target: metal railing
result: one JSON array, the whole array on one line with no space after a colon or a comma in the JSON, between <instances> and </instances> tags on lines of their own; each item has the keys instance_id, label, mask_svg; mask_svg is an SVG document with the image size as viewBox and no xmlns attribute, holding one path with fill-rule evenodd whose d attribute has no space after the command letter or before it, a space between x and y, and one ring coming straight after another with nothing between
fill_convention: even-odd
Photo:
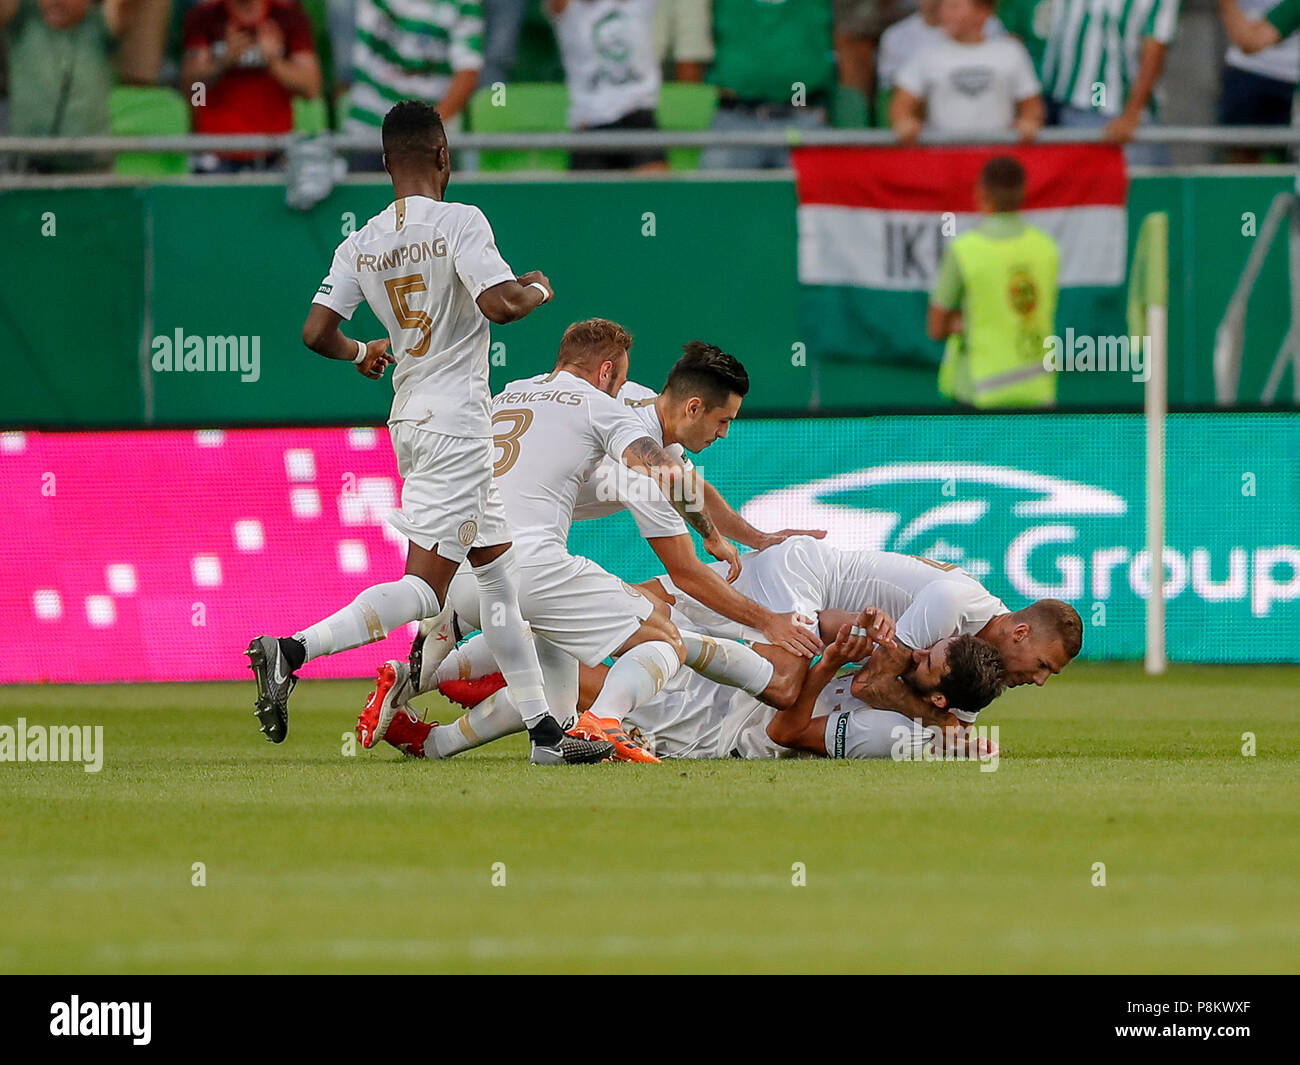
<instances>
[{"instance_id":1,"label":"metal railing","mask_svg":"<svg viewBox=\"0 0 1300 1065\"><path fill-rule=\"evenodd\" d=\"M897 139L890 129L803 129L790 127L748 131L640 131L453 134L450 139L453 150L590 150L605 151L677 148L827 146L897 146ZM302 135L189 135L174 136L0 137L0 156L54 156L67 153L179 153L283 151ZM1292 126L1150 126L1137 129L1133 142L1211 146L1286 147L1300 145L1300 125ZM1014 132L997 133L926 133L918 140L920 145L996 145L1017 143ZM1101 142L1104 134L1100 129L1046 127L1033 143L1048 144ZM336 150L344 154L379 151L377 138L324 132Z\"/></svg>"}]
</instances>

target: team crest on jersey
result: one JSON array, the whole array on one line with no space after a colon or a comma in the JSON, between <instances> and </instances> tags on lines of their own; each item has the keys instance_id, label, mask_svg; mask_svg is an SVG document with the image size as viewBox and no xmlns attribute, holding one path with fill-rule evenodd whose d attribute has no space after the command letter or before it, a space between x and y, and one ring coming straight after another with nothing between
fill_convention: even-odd
<instances>
[{"instance_id":1,"label":"team crest on jersey","mask_svg":"<svg viewBox=\"0 0 1300 1065\"><path fill-rule=\"evenodd\" d=\"M464 521L459 527L458 532L458 539L463 546L470 546L473 542L477 534L478 530L477 522L472 519Z\"/></svg>"}]
</instances>

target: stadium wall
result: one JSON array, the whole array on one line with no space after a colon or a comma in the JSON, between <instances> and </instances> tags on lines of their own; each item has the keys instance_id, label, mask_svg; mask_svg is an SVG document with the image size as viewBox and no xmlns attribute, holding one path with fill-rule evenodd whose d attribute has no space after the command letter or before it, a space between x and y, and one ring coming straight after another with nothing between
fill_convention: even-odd
<instances>
[{"instance_id":1,"label":"stadium wall","mask_svg":"<svg viewBox=\"0 0 1300 1065\"><path fill-rule=\"evenodd\" d=\"M0 555L0 682L246 679L243 649L254 633L291 631L336 610L365 587L401 572L405 542L384 520L400 495L394 457L382 427L0 434L0 519L9 529L40 530ZM1151 570L1144 554L1143 427L1140 414L744 419L699 459L703 470L752 521L764 528L825 527L837 546L885 548L955 562L975 573L1012 608L1044 595L1068 599L1085 619L1085 659L1137 659L1144 649L1143 608ZM1300 662L1300 414L1173 414L1168 426L1168 644L1176 661ZM575 527L569 544L631 581L661 571L626 513ZM410 636L403 630L378 643L311 664L311 677L363 677L385 658L406 656Z\"/></svg>"},{"instance_id":2,"label":"stadium wall","mask_svg":"<svg viewBox=\"0 0 1300 1065\"><path fill-rule=\"evenodd\" d=\"M377 423L383 419L391 393L340 368L321 365L298 340L306 308L340 238L390 201L387 185L345 184L310 213L288 210L280 186L157 187L10 191L0 198L0 223L10 242L0 286L0 320L29 377L0 394L0 424L9 427ZM743 357L755 380L746 413L820 409L854 411L941 406L932 368L822 362L814 349L799 364L801 295L796 278L795 188L785 179L741 182L456 182L451 195L482 206L493 221L503 252L518 270L542 268L557 285L557 305L516 325L494 330L493 386L549 368L560 327L583 316L602 315L622 321L637 335L636 377L658 382L687 338L705 337ZM1174 405L1213 404L1210 354L1214 331L1252 242L1249 217L1261 220L1274 194L1291 189L1291 179L1276 173L1258 176L1166 175L1133 179L1129 199L1130 248L1142 215L1157 208L1171 212L1170 387ZM1279 241L1253 298L1241 395L1256 398L1290 316L1285 251ZM153 360L163 342L172 343L178 338L232 338L257 354L256 372L155 370ZM1062 407L1139 406L1142 386L1124 373L1063 374L1059 392ZM1057 327L1098 336L1125 334L1123 293L1118 288L1091 320L1082 320L1065 293ZM361 334L379 336L378 324L365 308L357 316ZM912 293L912 329L923 320L925 295Z\"/></svg>"}]
</instances>

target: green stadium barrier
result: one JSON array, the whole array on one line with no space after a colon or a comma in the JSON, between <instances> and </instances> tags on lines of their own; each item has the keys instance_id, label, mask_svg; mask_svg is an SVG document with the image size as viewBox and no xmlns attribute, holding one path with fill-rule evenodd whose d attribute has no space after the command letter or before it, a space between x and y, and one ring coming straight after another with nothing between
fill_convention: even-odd
<instances>
[{"instance_id":1,"label":"green stadium barrier","mask_svg":"<svg viewBox=\"0 0 1300 1065\"><path fill-rule=\"evenodd\" d=\"M308 304L341 238L391 201L387 185L341 185L311 213L288 210L281 186L160 186L138 189L11 190L0 198L0 221L11 245L0 278L0 319L11 342L35 363L35 383L0 395L0 425L206 424L380 422L392 391L306 352L298 337ZM543 269L557 286L557 301L516 325L493 329L493 386L550 368L560 330L571 321L596 314L620 320L636 334L634 376L658 384L688 338L707 338L742 357L754 378L745 412L805 410L812 393L812 374L799 332L794 189L788 182L637 181L590 183L483 182L454 178L450 194L486 210L507 260L519 270ZM1210 355L1214 331L1251 244L1242 216L1262 218L1273 195L1292 186L1287 176L1192 177L1171 175L1132 181L1130 219L1161 209L1170 214L1170 400L1173 405L1214 403ZM945 406L928 371L893 367L827 366L819 382L822 406L846 409ZM262 367L255 383L219 374L153 371L148 357L152 339L178 329L196 335L261 337ZM1281 241L1271 251L1252 301L1240 395L1257 397L1289 320L1286 249ZM1123 374L1063 374L1060 406L1140 405L1142 384ZM1124 292L1116 290L1113 322L1072 322L1064 300L1057 329L1124 334ZM362 308L351 331L374 338L380 325ZM925 314L925 294L916 293L914 314ZM74 322L86 335L64 332Z\"/></svg>"}]
</instances>

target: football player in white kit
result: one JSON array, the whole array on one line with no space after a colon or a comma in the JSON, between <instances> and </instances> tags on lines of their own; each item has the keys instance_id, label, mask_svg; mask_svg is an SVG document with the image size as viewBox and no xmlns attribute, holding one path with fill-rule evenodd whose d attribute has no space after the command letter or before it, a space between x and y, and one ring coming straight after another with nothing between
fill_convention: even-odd
<instances>
[{"instance_id":1,"label":"football player in white kit","mask_svg":"<svg viewBox=\"0 0 1300 1065\"><path fill-rule=\"evenodd\" d=\"M874 644L890 644L893 621L872 607L840 626L826 649L809 671L794 705L780 711L735 688L725 688L698 676L678 674L656 697L635 708L626 720L628 730L648 744L660 758L782 758L802 753L831 758L884 758L898 750L901 739L908 758L947 741L943 734L899 713L871 706L851 694L852 675L836 675L841 666L868 658ZM1003 664L995 648L972 635L944 639L927 651L904 680L916 695L941 710L959 707L978 713L1002 691Z\"/></svg>"},{"instance_id":2,"label":"football player in white kit","mask_svg":"<svg viewBox=\"0 0 1300 1065\"><path fill-rule=\"evenodd\" d=\"M629 379L616 395L645 425L648 433L685 467L693 465L686 451L697 453L726 436L735 414L731 401L714 401L709 394L725 374L739 372L748 391L748 378L740 364L713 345L694 339L683 346L683 355L669 373L660 393ZM684 523L668 508L651 505L662 498L653 482L636 471L606 459L583 486L574 511L574 521L595 520L625 508L631 512L643 537L671 536L687 532ZM706 510L718 531L726 540L759 550L799 535L823 538L826 530L786 529L767 534L755 528L731 507L718 489L697 472ZM655 523L660 514L668 521Z\"/></svg>"},{"instance_id":3,"label":"football player in white kit","mask_svg":"<svg viewBox=\"0 0 1300 1065\"><path fill-rule=\"evenodd\" d=\"M1007 685L1044 684L1080 652L1083 628L1077 612L1065 602L1043 599L1013 613L969 574L950 564L898 553L870 550L843 550L809 537L795 537L757 554L746 556L736 588L764 606L818 617L823 631L835 632L864 608L875 607L898 619L895 644L875 647L867 670L854 680L854 694L873 706L890 708L940 726L954 724L930 702L918 698L902 679L916 665L913 655L949 637L973 634L992 644L1004 659ZM748 631L699 603L664 576L640 586L671 603L679 622L719 638L761 640L760 634ZM783 677L801 686L808 662L765 646L760 651L775 664L774 686ZM972 723L975 715L958 710L956 720Z\"/></svg>"},{"instance_id":4,"label":"football player in white kit","mask_svg":"<svg viewBox=\"0 0 1300 1065\"><path fill-rule=\"evenodd\" d=\"M366 589L349 606L287 638L255 637L246 651L257 682L256 714L268 739L281 743L288 732L288 698L306 661L374 642L407 623L446 613L449 582L467 556L473 568L477 607L494 622L484 631L532 736L532 762L550 764L605 760L612 746L568 738L548 710L538 657L519 611L506 513L492 478L493 447L488 378L489 321L502 324L519 320L553 297L548 280L538 272L517 277L498 251L491 228L479 208L443 200L450 176L450 155L438 111L418 101L403 101L388 111L382 130L385 164L393 183L395 201L340 244L303 328L303 343L324 357L355 362L363 375L376 380L393 363L395 395L388 423L403 483L402 508L389 519L410 541L405 577ZM388 330L387 338L366 343L343 336L338 327L364 299Z\"/></svg>"},{"instance_id":5,"label":"football player in white kit","mask_svg":"<svg viewBox=\"0 0 1300 1065\"><path fill-rule=\"evenodd\" d=\"M608 457L644 472L657 486L665 505L696 529L715 558L732 552L704 513L693 472L671 457L642 421L614 396L626 378L631 336L613 321L595 319L570 325L561 342L557 366L550 374L512 383L494 399L497 453L496 475L516 537L520 575L520 605L537 638L550 703L558 714L577 704L578 660L590 667L617 656L601 693L577 727L589 735L613 735L621 757L644 761L643 752L620 743L622 717L634 705L652 696L683 664L711 678L758 694L766 691L773 672L769 662L745 646L680 630L668 619L668 609L586 559L568 553L567 540L576 498L593 471ZM766 636L796 655L813 656L822 646L814 633L791 614L778 615L744 598L696 558L688 534L651 540L663 555L662 540L674 541L668 560L681 562L674 572L700 576L695 589L730 614L762 623ZM405 730L405 663L386 665L401 682L388 694L383 678L357 723L365 747L388 737L391 724ZM730 375L714 390L736 408L749 384L736 360L713 348L707 359L729 367ZM457 577L449 592L457 614L471 627L480 627L485 617L463 591L463 577ZM473 735L477 743L494 737ZM428 688L430 674L419 685Z\"/></svg>"}]
</instances>

